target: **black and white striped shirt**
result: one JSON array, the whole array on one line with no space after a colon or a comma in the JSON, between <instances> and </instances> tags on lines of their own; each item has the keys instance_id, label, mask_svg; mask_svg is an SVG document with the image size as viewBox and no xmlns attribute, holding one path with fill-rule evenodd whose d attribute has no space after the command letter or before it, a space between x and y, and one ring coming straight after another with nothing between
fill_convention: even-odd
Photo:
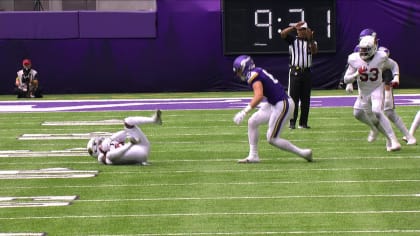
<instances>
[{"instance_id":1,"label":"black and white striped shirt","mask_svg":"<svg viewBox=\"0 0 420 236\"><path fill-rule=\"evenodd\" d=\"M310 68L312 64L312 54L309 46L310 42L304 39L297 38L296 36L289 35L286 37L286 41L288 41L289 45L289 65L295 67L306 68Z\"/></svg>"}]
</instances>

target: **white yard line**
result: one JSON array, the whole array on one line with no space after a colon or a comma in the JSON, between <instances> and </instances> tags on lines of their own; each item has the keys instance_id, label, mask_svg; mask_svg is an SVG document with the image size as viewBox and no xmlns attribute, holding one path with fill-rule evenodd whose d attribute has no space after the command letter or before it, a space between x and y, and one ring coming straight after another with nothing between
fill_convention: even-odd
<instances>
[{"instance_id":1,"label":"white yard line","mask_svg":"<svg viewBox=\"0 0 420 236\"><path fill-rule=\"evenodd\" d=\"M300 195L278 196L243 196L221 197L179 197L157 198L143 198L121 199L106 199L84 200L78 200L78 202L109 202L142 201L190 201L194 200L196 201L219 200L253 200L276 199L298 199L325 198L329 199L336 198L406 198L419 197L420 194L391 194L365 195L362 194L358 195Z\"/></svg>"},{"instance_id":2,"label":"white yard line","mask_svg":"<svg viewBox=\"0 0 420 236\"><path fill-rule=\"evenodd\" d=\"M93 185L70 185L48 186L11 186L9 187L3 186L2 189L35 189L58 188L77 188L75 189L84 188L109 188L128 187L132 188L141 187L157 187L182 186L212 185L222 185L226 186L233 185L275 185L298 184L307 184L311 185L318 184L353 184L357 183L360 184L389 183L393 184L398 183L415 183L420 182L420 179L398 179L394 180L330 180L322 181L324 180L316 181L274 181L266 182L268 181L254 182L205 182L183 183L177 183L173 184L163 183L137 184L123 184L115 185L111 184ZM407 194L409 195L418 197L418 194Z\"/></svg>"},{"instance_id":3,"label":"white yard line","mask_svg":"<svg viewBox=\"0 0 420 236\"><path fill-rule=\"evenodd\" d=\"M100 236L202 236L209 235L209 236L216 235L285 235L289 234L294 235L312 235L329 234L333 235L345 233L343 234L359 234L363 233L376 234L391 234L400 233L398 234L405 233L409 234L416 233L420 233L420 229L397 229L379 230L372 229L370 230L335 230L327 231L329 230L311 231L265 231L250 232L252 231L244 232L197 232L193 233L189 232L181 233L161 233L163 234L158 233L154 234L155 233L147 234L109 234L105 235L101 234ZM100 235L88 235L91 236L98 236Z\"/></svg>"},{"instance_id":4,"label":"white yard line","mask_svg":"<svg viewBox=\"0 0 420 236\"><path fill-rule=\"evenodd\" d=\"M420 213L420 209L418 210L398 210L358 211L289 211L281 212L283 211L275 212L213 212L191 213L171 213L149 214L123 214L119 215L115 214L87 215L78 215L56 216L39 216L17 217L0 217L0 220L23 220L46 219L90 219L94 218L101 219L105 218L109 219L114 218L138 218L171 217L200 217L223 216L234 216L238 217L243 216L247 217L250 216L267 216L274 215L272 216L285 215L375 215L398 214L415 214Z\"/></svg>"}]
</instances>

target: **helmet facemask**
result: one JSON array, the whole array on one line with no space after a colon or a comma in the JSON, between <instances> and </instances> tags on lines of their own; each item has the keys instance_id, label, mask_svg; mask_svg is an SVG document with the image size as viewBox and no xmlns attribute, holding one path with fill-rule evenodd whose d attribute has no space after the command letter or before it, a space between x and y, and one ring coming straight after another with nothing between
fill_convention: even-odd
<instances>
[{"instance_id":1,"label":"helmet facemask","mask_svg":"<svg viewBox=\"0 0 420 236\"><path fill-rule=\"evenodd\" d=\"M377 45L374 37L372 36L365 36L360 40L359 47L359 53L360 57L364 60L368 60L371 59L376 52L377 50Z\"/></svg>"},{"instance_id":2,"label":"helmet facemask","mask_svg":"<svg viewBox=\"0 0 420 236\"><path fill-rule=\"evenodd\" d=\"M104 138L100 137L94 137L90 139L87 145L87 151L91 157L96 158L98 157L100 150L99 151L99 146L102 142Z\"/></svg>"},{"instance_id":3,"label":"helmet facemask","mask_svg":"<svg viewBox=\"0 0 420 236\"><path fill-rule=\"evenodd\" d=\"M233 65L233 71L235 74L235 76L239 77L242 81L246 81L247 79L247 75L251 70L255 68L255 65L251 57L246 55L243 55L236 58Z\"/></svg>"}]
</instances>

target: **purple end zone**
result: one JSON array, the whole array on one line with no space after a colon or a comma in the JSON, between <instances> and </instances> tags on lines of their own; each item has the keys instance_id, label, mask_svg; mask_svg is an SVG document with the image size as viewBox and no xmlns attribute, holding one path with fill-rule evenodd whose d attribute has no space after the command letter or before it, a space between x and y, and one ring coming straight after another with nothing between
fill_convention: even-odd
<instances>
[{"instance_id":1,"label":"purple end zone","mask_svg":"<svg viewBox=\"0 0 420 236\"><path fill-rule=\"evenodd\" d=\"M141 110L154 110L158 109L165 110L192 110L215 109L241 109L249 103L250 98L208 98L198 99L150 99L104 100L37 100L27 100L5 101L0 101L0 112L45 112L68 111L118 111ZM352 107L356 98L355 96L335 96L331 97L317 96L311 97L311 107ZM420 95L397 95L395 98L395 105L402 106L420 105Z\"/></svg>"}]
</instances>

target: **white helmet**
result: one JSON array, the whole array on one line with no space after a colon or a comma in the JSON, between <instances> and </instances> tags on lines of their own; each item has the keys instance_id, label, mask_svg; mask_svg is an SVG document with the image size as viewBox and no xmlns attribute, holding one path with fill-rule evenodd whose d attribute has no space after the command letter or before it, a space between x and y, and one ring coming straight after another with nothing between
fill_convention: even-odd
<instances>
[{"instance_id":1,"label":"white helmet","mask_svg":"<svg viewBox=\"0 0 420 236\"><path fill-rule=\"evenodd\" d=\"M377 45L375 42L375 37L371 36L366 36L362 37L359 43L359 53L360 57L364 60L368 60L369 59L376 53L377 49Z\"/></svg>"},{"instance_id":2,"label":"white helmet","mask_svg":"<svg viewBox=\"0 0 420 236\"><path fill-rule=\"evenodd\" d=\"M94 137L90 139L87 144L87 150L90 156L97 158L99 154L100 150L99 149L99 144L102 142L103 138L99 137Z\"/></svg>"}]
</instances>

